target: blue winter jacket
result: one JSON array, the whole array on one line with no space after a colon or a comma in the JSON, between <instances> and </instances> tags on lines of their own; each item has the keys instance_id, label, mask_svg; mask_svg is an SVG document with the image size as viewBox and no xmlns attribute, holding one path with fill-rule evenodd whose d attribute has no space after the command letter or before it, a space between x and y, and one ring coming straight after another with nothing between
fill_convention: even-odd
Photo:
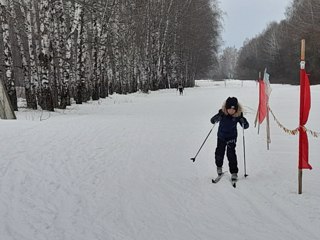
<instances>
[{"instance_id":1,"label":"blue winter jacket","mask_svg":"<svg viewBox=\"0 0 320 240\"><path fill-rule=\"evenodd\" d=\"M219 139L226 141L232 140L233 139L237 139L237 123L239 122L240 125L246 129L249 127L249 123L245 117L244 118L242 112L242 108L243 107L239 106L237 112L233 115L232 116L228 114L225 108L225 106L223 106L223 108L219 110L219 112L211 118L211 123L215 124L215 123L219 122L219 126L217 134Z\"/></svg>"}]
</instances>

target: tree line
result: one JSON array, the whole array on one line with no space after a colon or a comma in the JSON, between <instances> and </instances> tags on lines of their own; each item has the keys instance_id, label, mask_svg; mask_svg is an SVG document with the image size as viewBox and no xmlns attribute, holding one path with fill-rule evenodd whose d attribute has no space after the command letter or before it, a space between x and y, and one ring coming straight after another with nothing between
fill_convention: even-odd
<instances>
[{"instance_id":1,"label":"tree line","mask_svg":"<svg viewBox=\"0 0 320 240\"><path fill-rule=\"evenodd\" d=\"M217 62L217 53L219 45L220 23L221 14L216 0L141 0L137 1L127 0L0 0L0 77L4 82L13 106L17 111L17 86L24 89L27 107L35 109L39 106L45 110L54 111L54 108L65 108L70 105L73 98L77 104L88 101L106 97L110 94L117 93L124 94L139 91L146 92L159 89L176 87L179 83L185 86L193 86L196 78L205 77Z\"/></svg>"},{"instance_id":2,"label":"tree line","mask_svg":"<svg viewBox=\"0 0 320 240\"><path fill-rule=\"evenodd\" d=\"M302 38L306 40L306 69L310 76L310 84L320 83L320 0L293 0L286 10L286 18L279 23L275 22L268 24L264 30L254 38L246 40L241 48L238 50L233 47L226 48L221 55L219 62L225 65L220 67L216 72L217 78L229 78L230 75L238 79L258 79L259 72L263 72L266 67L271 76L273 83L280 83L299 84L300 43Z\"/></svg>"}]
</instances>

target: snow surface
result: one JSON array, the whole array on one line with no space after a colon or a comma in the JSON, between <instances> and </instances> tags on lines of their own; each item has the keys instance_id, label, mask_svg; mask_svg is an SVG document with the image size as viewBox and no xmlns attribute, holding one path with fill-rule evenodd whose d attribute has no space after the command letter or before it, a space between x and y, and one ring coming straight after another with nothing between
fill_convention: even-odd
<instances>
[{"instance_id":1,"label":"snow surface","mask_svg":"<svg viewBox=\"0 0 320 240\"><path fill-rule=\"evenodd\" d=\"M157 91L147 94L113 95L107 99L80 105L73 105L66 110L58 110L53 113L28 110L22 107L17 114L18 120L0 120L0 146L1 150L0 167L0 240L166 240L210 240L214 239L247 240L316 240L320 237L319 138L309 137L310 160L313 170L303 171L303 194L297 194L298 136L289 135L279 128L271 116L271 140L270 151L266 149L265 123L261 124L259 136L254 124L258 102L258 87L254 81L236 81L216 82L204 80L197 82L198 87L185 89L185 95L180 97L175 89ZM215 175L214 155L217 128L215 127L194 163L190 160L196 153L212 126L209 120L218 110L227 96L236 96L245 107L245 114L251 126L245 133L246 160L248 177L244 179L243 142L242 128L238 127L239 133L237 148L240 178L236 190L231 186L228 172L217 185L210 182ZM280 122L289 129L295 129L298 123L299 103L299 86L272 85L270 105ZM312 106L307 127L312 130L320 131L320 86L312 86ZM227 170L227 160L223 170Z\"/></svg>"}]
</instances>

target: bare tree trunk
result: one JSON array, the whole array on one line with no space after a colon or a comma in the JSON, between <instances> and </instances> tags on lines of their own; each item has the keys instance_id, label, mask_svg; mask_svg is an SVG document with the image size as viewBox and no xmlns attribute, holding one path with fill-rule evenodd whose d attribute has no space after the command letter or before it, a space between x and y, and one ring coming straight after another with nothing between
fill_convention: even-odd
<instances>
[{"instance_id":1,"label":"bare tree trunk","mask_svg":"<svg viewBox=\"0 0 320 240\"><path fill-rule=\"evenodd\" d=\"M5 79L6 77L5 71L4 58L4 49L3 32L3 15L4 17L3 9L0 3L0 79Z\"/></svg>"},{"instance_id":2,"label":"bare tree trunk","mask_svg":"<svg viewBox=\"0 0 320 240\"><path fill-rule=\"evenodd\" d=\"M83 104L81 103L87 101L87 99L86 82L85 64L86 58L85 32L84 17L84 11L81 7L80 5L76 4L77 8L80 12L80 17L78 27L78 32L77 53L77 88L76 99L75 99L77 104Z\"/></svg>"},{"instance_id":3,"label":"bare tree trunk","mask_svg":"<svg viewBox=\"0 0 320 240\"><path fill-rule=\"evenodd\" d=\"M43 110L54 111L53 98L51 89L49 79L50 64L52 60L52 57L50 51L50 46L51 42L50 37L50 13L49 4L48 0L41 0L40 5L40 27L41 47L41 51L39 55L39 59L41 68L41 85L39 97L39 104Z\"/></svg>"},{"instance_id":4,"label":"bare tree trunk","mask_svg":"<svg viewBox=\"0 0 320 240\"><path fill-rule=\"evenodd\" d=\"M33 42L33 34L32 30L33 22L31 16L32 2L27 0L26 4L27 6L23 6L22 2L20 0L20 9L23 16L23 19L25 19L25 25L24 23L27 39L28 44L29 62L29 66L28 64L29 69L27 71L30 76L28 78L28 82L25 83L25 91L27 106L28 108L37 109L36 88L38 84L38 75L36 67L37 63L36 64L35 50ZM28 11L27 7L31 8ZM25 51L26 56L27 55L27 51Z\"/></svg>"},{"instance_id":5,"label":"bare tree trunk","mask_svg":"<svg viewBox=\"0 0 320 240\"><path fill-rule=\"evenodd\" d=\"M8 2L4 1L3 1L1 2L0 3L0 16L2 16L2 30L3 34L4 52L4 61L6 80L5 86L10 100L14 111L18 110L17 102L17 98L15 86L13 67L12 51L11 40L10 42L9 24L8 20L9 20Z\"/></svg>"},{"instance_id":6,"label":"bare tree trunk","mask_svg":"<svg viewBox=\"0 0 320 240\"><path fill-rule=\"evenodd\" d=\"M100 42L99 44L100 29L102 29L98 25L97 14L95 10L94 10L92 14L93 28L93 47L92 45L93 52L92 50L93 64L92 83L92 100L99 100L100 94L99 90L100 78L99 58Z\"/></svg>"}]
</instances>

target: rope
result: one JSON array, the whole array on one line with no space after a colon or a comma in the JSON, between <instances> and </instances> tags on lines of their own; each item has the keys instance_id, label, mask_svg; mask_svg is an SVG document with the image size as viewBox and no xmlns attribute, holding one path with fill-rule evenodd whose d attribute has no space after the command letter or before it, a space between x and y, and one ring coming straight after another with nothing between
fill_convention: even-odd
<instances>
[{"instance_id":1,"label":"rope","mask_svg":"<svg viewBox=\"0 0 320 240\"><path fill-rule=\"evenodd\" d=\"M283 125L280 122L275 116L273 112L269 106L269 110L273 117L275 121L282 130L286 133L292 135L297 135L299 132L299 128L301 127L294 128L296 129L291 130L287 128ZM313 131L308 129L304 126L301 126L303 131L304 131L311 134L314 137L318 138L320 136L320 132Z\"/></svg>"},{"instance_id":2,"label":"rope","mask_svg":"<svg viewBox=\"0 0 320 240\"><path fill-rule=\"evenodd\" d=\"M302 127L304 131L311 134L312 136L317 138L320 137L320 132L313 131L308 129L304 126Z\"/></svg>"}]
</instances>

